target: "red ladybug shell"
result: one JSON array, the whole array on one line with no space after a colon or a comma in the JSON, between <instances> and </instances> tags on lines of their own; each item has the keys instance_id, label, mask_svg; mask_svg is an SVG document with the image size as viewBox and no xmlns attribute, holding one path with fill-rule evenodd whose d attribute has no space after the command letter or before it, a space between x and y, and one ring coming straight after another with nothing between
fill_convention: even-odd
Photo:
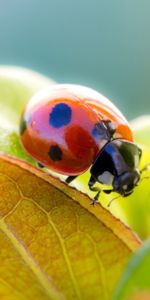
<instances>
[{"instance_id":1,"label":"red ladybug shell","mask_svg":"<svg viewBox=\"0 0 150 300\"><path fill-rule=\"evenodd\" d=\"M22 115L20 125L20 135L21 141L26 151L35 159L42 164L59 173L70 175L79 175L89 168L104 145L108 142L107 137L100 134L97 126L101 120L110 120L116 127L114 138L121 138L126 140L133 141L132 132L126 119L116 107L106 98L97 92L89 88L76 85L62 85L55 85L35 95L28 103Z\"/></svg>"}]
</instances>

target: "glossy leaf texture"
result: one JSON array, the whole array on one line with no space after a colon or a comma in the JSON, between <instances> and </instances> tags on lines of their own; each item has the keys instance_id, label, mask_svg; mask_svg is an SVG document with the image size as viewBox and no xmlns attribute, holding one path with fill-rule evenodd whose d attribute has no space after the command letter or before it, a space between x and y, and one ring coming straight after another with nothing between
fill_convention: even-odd
<instances>
[{"instance_id":1,"label":"glossy leaf texture","mask_svg":"<svg viewBox=\"0 0 150 300\"><path fill-rule=\"evenodd\" d=\"M35 299L39 300L50 299L66 299L70 300L75 299L98 299L109 300L123 269L132 253L139 247L140 242L130 229L123 224L100 205L93 207L90 203L91 201L89 197L70 187L61 181L26 163L16 159L1 155L0 160L0 241L1 245L0 258L0 299L18 300Z\"/></svg>"},{"instance_id":2,"label":"glossy leaf texture","mask_svg":"<svg viewBox=\"0 0 150 300\"><path fill-rule=\"evenodd\" d=\"M130 262L127 266L125 271L122 277L112 298L112 300L150 300L150 275L149 277L150 271L150 241L147 241L134 256Z\"/></svg>"}]
</instances>

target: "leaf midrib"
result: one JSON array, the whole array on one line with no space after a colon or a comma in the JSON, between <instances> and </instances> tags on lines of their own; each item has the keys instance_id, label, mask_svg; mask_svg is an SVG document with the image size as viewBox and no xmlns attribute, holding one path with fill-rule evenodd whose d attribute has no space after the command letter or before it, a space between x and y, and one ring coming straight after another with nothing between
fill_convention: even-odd
<instances>
[{"instance_id":1,"label":"leaf midrib","mask_svg":"<svg viewBox=\"0 0 150 300\"><path fill-rule=\"evenodd\" d=\"M64 299L55 289L51 282L47 280L45 276L41 270L37 266L37 265L30 255L20 242L17 239L10 229L3 220L0 220L0 228L2 231L8 238L11 243L15 249L26 263L28 267L29 267L36 278L39 282L43 289L46 295L50 297L51 300L60 300Z\"/></svg>"}]
</instances>

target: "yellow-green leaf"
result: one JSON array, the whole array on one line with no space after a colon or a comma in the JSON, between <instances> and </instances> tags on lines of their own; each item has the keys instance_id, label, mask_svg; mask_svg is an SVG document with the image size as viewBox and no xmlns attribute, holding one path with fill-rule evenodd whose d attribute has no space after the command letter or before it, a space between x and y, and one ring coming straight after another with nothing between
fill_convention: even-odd
<instances>
[{"instance_id":1,"label":"yellow-green leaf","mask_svg":"<svg viewBox=\"0 0 150 300\"><path fill-rule=\"evenodd\" d=\"M131 254L134 251L139 247L140 242L134 233L100 205L94 207L90 205L90 198L48 174L22 161L1 155L0 160L0 241L1 245L0 258L0 299L7 300L26 300L34 299L39 300L52 299L85 300L98 299L109 300L123 269Z\"/></svg>"},{"instance_id":2,"label":"yellow-green leaf","mask_svg":"<svg viewBox=\"0 0 150 300\"><path fill-rule=\"evenodd\" d=\"M136 253L132 258L125 269L125 270L113 295L112 300L150 300L150 275L149 277L150 271L150 240L148 240Z\"/></svg>"}]
</instances>

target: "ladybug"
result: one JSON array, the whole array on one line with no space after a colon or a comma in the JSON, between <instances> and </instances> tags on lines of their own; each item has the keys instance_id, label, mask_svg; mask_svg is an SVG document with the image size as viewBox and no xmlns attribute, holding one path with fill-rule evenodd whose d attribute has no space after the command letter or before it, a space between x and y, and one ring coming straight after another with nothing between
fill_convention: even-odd
<instances>
[{"instance_id":1,"label":"ladybug","mask_svg":"<svg viewBox=\"0 0 150 300\"><path fill-rule=\"evenodd\" d=\"M33 96L26 106L22 114L20 122L20 137L22 145L29 155L33 157L38 163L39 167L47 167L54 171L68 176L66 180L68 184L79 175L90 168L91 176L88 183L89 189L96 192L93 203L97 202L101 189L93 186L97 182L113 187L102 191L108 194L114 191L125 197L131 194L138 183L140 179L139 163L142 153L141 149L134 143L133 134L131 129L127 121L120 111L106 98L99 93L87 87L70 84L60 84L49 87Z\"/></svg>"}]
</instances>

